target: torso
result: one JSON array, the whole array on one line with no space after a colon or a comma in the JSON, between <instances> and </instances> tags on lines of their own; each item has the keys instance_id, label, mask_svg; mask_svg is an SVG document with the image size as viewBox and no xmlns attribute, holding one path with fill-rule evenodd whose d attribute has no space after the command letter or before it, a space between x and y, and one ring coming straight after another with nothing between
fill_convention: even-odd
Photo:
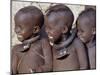
<instances>
[{"instance_id":1,"label":"torso","mask_svg":"<svg viewBox=\"0 0 100 75\"><path fill-rule=\"evenodd\" d=\"M89 48L88 46L88 53L89 57L90 69L95 69L96 67L96 46L91 47Z\"/></svg>"},{"instance_id":2,"label":"torso","mask_svg":"<svg viewBox=\"0 0 100 75\"><path fill-rule=\"evenodd\" d=\"M56 59L55 54L56 56L56 51L53 47L52 51L53 49L53 71L61 71L72 70L76 70L80 68L78 58L77 53L75 49L73 42L68 48L70 50L68 52L69 54L70 55L62 59Z\"/></svg>"},{"instance_id":3,"label":"torso","mask_svg":"<svg viewBox=\"0 0 100 75\"><path fill-rule=\"evenodd\" d=\"M41 47L41 41L38 41L32 44L32 43L30 49L27 52L21 52L21 53L19 53L20 58L19 56L20 59L18 63L20 64L17 66L17 71L18 71L18 73L32 73L32 71L34 71L36 67L37 68L39 66L44 64L44 60L38 54L41 54L43 56L42 47ZM37 53L38 53L38 54Z\"/></svg>"}]
</instances>

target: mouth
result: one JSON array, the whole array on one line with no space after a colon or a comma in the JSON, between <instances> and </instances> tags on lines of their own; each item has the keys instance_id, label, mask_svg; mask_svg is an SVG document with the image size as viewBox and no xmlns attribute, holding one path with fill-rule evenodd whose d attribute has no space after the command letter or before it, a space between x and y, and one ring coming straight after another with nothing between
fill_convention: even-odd
<instances>
[{"instance_id":1,"label":"mouth","mask_svg":"<svg viewBox=\"0 0 100 75\"><path fill-rule=\"evenodd\" d=\"M52 47L54 45L54 43L50 41L51 42L49 42Z\"/></svg>"},{"instance_id":2,"label":"mouth","mask_svg":"<svg viewBox=\"0 0 100 75\"><path fill-rule=\"evenodd\" d=\"M48 36L49 40L52 41L54 40L54 37L52 36Z\"/></svg>"},{"instance_id":3,"label":"mouth","mask_svg":"<svg viewBox=\"0 0 100 75\"><path fill-rule=\"evenodd\" d=\"M19 38L23 38L23 36L19 35L16 36Z\"/></svg>"},{"instance_id":4,"label":"mouth","mask_svg":"<svg viewBox=\"0 0 100 75\"><path fill-rule=\"evenodd\" d=\"M19 41L23 41L24 38L22 37L24 36L18 35L17 36Z\"/></svg>"},{"instance_id":5,"label":"mouth","mask_svg":"<svg viewBox=\"0 0 100 75\"><path fill-rule=\"evenodd\" d=\"M79 37L82 42L85 42L84 38L80 36L81 37Z\"/></svg>"},{"instance_id":6,"label":"mouth","mask_svg":"<svg viewBox=\"0 0 100 75\"><path fill-rule=\"evenodd\" d=\"M53 42L54 38L52 36L48 36L50 42L49 42L52 47L54 43L53 44L54 40Z\"/></svg>"},{"instance_id":7,"label":"mouth","mask_svg":"<svg viewBox=\"0 0 100 75\"><path fill-rule=\"evenodd\" d=\"M49 39L53 39L53 37L52 36L48 36Z\"/></svg>"}]
</instances>

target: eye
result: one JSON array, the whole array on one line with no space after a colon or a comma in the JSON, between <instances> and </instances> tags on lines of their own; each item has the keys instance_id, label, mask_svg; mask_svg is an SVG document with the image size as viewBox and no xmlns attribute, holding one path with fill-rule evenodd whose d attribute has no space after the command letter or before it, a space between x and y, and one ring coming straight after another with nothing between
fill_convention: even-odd
<instances>
[{"instance_id":1,"label":"eye","mask_svg":"<svg viewBox=\"0 0 100 75\"><path fill-rule=\"evenodd\" d=\"M33 31L36 31L37 29L38 28L34 27Z\"/></svg>"},{"instance_id":2,"label":"eye","mask_svg":"<svg viewBox=\"0 0 100 75\"><path fill-rule=\"evenodd\" d=\"M83 34L85 32L82 30L77 31L81 34Z\"/></svg>"},{"instance_id":3,"label":"eye","mask_svg":"<svg viewBox=\"0 0 100 75\"><path fill-rule=\"evenodd\" d=\"M17 25L18 28L23 29L24 25Z\"/></svg>"}]
</instances>

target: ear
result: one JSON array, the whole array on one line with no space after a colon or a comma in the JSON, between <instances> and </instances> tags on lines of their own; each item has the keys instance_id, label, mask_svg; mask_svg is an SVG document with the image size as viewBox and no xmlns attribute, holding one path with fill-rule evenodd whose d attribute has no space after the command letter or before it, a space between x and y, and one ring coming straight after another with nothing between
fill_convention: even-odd
<instances>
[{"instance_id":1,"label":"ear","mask_svg":"<svg viewBox=\"0 0 100 75\"><path fill-rule=\"evenodd\" d=\"M33 33L38 33L40 31L40 27L36 25L33 29Z\"/></svg>"},{"instance_id":2,"label":"ear","mask_svg":"<svg viewBox=\"0 0 100 75\"><path fill-rule=\"evenodd\" d=\"M92 28L92 33L93 35L96 34L96 28Z\"/></svg>"},{"instance_id":3,"label":"ear","mask_svg":"<svg viewBox=\"0 0 100 75\"><path fill-rule=\"evenodd\" d=\"M67 25L66 27L65 25L62 31L63 34L67 33L68 29Z\"/></svg>"}]
</instances>

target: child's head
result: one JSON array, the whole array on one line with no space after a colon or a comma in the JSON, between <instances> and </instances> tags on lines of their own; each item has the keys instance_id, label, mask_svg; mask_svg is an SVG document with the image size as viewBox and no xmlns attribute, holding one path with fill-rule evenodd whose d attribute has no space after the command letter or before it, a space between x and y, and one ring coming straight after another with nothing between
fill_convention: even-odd
<instances>
[{"instance_id":1,"label":"child's head","mask_svg":"<svg viewBox=\"0 0 100 75\"><path fill-rule=\"evenodd\" d=\"M44 17L42 11L41 13L41 9L40 11L37 7L33 6L26 6L28 7L21 8L16 14L14 18L15 22L15 31L17 35L19 41L21 41L21 42L25 40L30 38L30 37L34 36L39 32L41 27L42 27L44 21Z\"/></svg>"},{"instance_id":2,"label":"child's head","mask_svg":"<svg viewBox=\"0 0 100 75\"><path fill-rule=\"evenodd\" d=\"M50 40L54 42L55 41L56 41L61 37L63 36L61 35L68 33L70 30L72 26L73 20L74 22L74 17L72 11L66 6L62 4L58 4L60 5L51 6L53 7L49 8L46 14L45 19L46 31Z\"/></svg>"},{"instance_id":3,"label":"child's head","mask_svg":"<svg viewBox=\"0 0 100 75\"><path fill-rule=\"evenodd\" d=\"M96 11L94 9L90 8L90 9L85 10L82 12L80 14L78 18L76 24L77 22L78 32L78 36L84 43L88 43L91 39L92 40L96 33Z\"/></svg>"},{"instance_id":4,"label":"child's head","mask_svg":"<svg viewBox=\"0 0 100 75\"><path fill-rule=\"evenodd\" d=\"M96 6L86 5L85 6L85 10L92 8L92 9L96 10Z\"/></svg>"}]
</instances>

